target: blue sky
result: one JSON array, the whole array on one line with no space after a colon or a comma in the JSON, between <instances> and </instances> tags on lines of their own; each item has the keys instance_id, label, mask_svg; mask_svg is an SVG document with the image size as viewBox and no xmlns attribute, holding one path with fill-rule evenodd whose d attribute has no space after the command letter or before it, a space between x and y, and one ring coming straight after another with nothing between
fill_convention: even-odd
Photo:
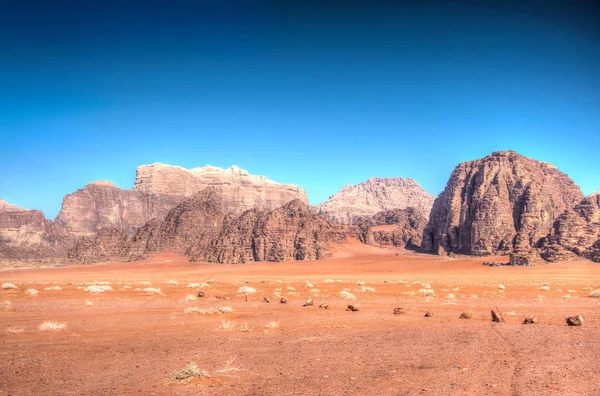
<instances>
[{"instance_id":1,"label":"blue sky","mask_svg":"<svg viewBox=\"0 0 600 396\"><path fill-rule=\"evenodd\" d=\"M600 11L595 2L575 1L458 1L453 3L437 1L402 2L382 1L222 1L188 2L127 1L81 2L16 2L0 13L0 198L23 207L41 209L51 219L58 213L63 196L96 179L110 180L122 188L132 188L136 166L157 161L191 168L208 164L224 167L234 164L279 182L298 184L306 189L311 204L318 204L347 184L358 183L370 177L411 177L436 196L442 190L455 164L507 149L557 165L588 194L600 188Z\"/></svg>"}]
</instances>

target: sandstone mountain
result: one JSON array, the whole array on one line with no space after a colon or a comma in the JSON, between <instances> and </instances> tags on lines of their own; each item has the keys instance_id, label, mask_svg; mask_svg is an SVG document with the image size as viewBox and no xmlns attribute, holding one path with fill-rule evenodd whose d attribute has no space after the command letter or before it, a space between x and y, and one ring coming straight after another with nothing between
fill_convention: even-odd
<instances>
[{"instance_id":1,"label":"sandstone mountain","mask_svg":"<svg viewBox=\"0 0 600 396\"><path fill-rule=\"evenodd\" d=\"M189 197L208 187L213 187L223 198L222 206L226 213L232 212L238 214L250 209L275 209L292 200L298 199L307 204L308 202L304 189L294 185L276 183L263 176L251 175L245 170L234 165L227 169L210 166L189 169L157 163L138 167L136 173L136 178L134 190L148 194L177 196L178 197Z\"/></svg>"},{"instance_id":2,"label":"sandstone mountain","mask_svg":"<svg viewBox=\"0 0 600 396\"><path fill-rule=\"evenodd\" d=\"M316 214L308 205L299 200L294 200L279 208L272 210L248 210L238 217L230 213L225 213L222 208L223 197L212 187L198 193L175 207L167 215L164 221L152 220L138 230L135 236L129 240L124 233L116 229L104 228L94 237L83 237L69 252L69 258L84 263L111 260L126 260L137 259L149 254L161 252L173 252L188 255L192 261L208 261L222 263L244 263L252 261L273 261L319 259L324 257L331 243L339 243L345 241L347 235L343 227L330 221L324 216Z\"/></svg>"},{"instance_id":3,"label":"sandstone mountain","mask_svg":"<svg viewBox=\"0 0 600 396\"><path fill-rule=\"evenodd\" d=\"M64 256L66 242L65 244L66 237L59 232L52 221L46 219L41 211L33 210L11 210L10 207L8 211L0 211L0 259L5 260L34 260L49 259Z\"/></svg>"},{"instance_id":4,"label":"sandstone mountain","mask_svg":"<svg viewBox=\"0 0 600 396\"><path fill-rule=\"evenodd\" d=\"M372 216L361 219L358 223L358 227L360 231L360 239L365 243L376 246L385 247L396 247L414 249L419 249L422 242L422 236L428 220L413 208L406 208L380 212Z\"/></svg>"},{"instance_id":5,"label":"sandstone mountain","mask_svg":"<svg viewBox=\"0 0 600 396\"><path fill-rule=\"evenodd\" d=\"M355 224L360 218L373 215L381 211L412 208L423 217L428 218L435 198L423 190L414 180L405 178L370 178L365 182L355 185L346 186L323 203L316 207L319 212L328 215L332 220L348 224Z\"/></svg>"},{"instance_id":6,"label":"sandstone mountain","mask_svg":"<svg viewBox=\"0 0 600 396\"><path fill-rule=\"evenodd\" d=\"M162 220L170 210L187 198L209 187L215 188L222 198L221 204L224 211L239 214L251 208L274 209L296 198L307 203L305 191L297 186L276 183L263 176L255 176L235 166L225 169L208 166L188 170L180 167L158 164L138 166L134 190L120 189L113 184L105 181L94 182L64 198L62 208L55 221L64 231L77 237L85 236L93 237L100 228L113 228L131 236L142 226L154 218Z\"/></svg>"},{"instance_id":7,"label":"sandstone mountain","mask_svg":"<svg viewBox=\"0 0 600 396\"><path fill-rule=\"evenodd\" d=\"M153 218L164 218L170 209L171 209L181 201L181 197L148 194L136 191L122 189L109 182L100 181L89 184L64 198L61 210L54 222L67 233L76 237L87 236L94 236L100 228L113 228L129 235L133 235L137 229Z\"/></svg>"},{"instance_id":8,"label":"sandstone mountain","mask_svg":"<svg viewBox=\"0 0 600 396\"><path fill-rule=\"evenodd\" d=\"M0 212L7 212L22 211L26 210L14 205L9 203L1 199L0 200Z\"/></svg>"},{"instance_id":9,"label":"sandstone mountain","mask_svg":"<svg viewBox=\"0 0 600 396\"><path fill-rule=\"evenodd\" d=\"M235 220L227 221L223 230L208 250L202 249L192 256L192 260L205 260L223 263L243 263L255 261L276 261L320 259L326 257L328 249L331 243L341 243L345 242L347 234L344 227L334 223L324 216L318 214L305 203L299 200L294 200L283 206L274 210L248 210Z\"/></svg>"},{"instance_id":10,"label":"sandstone mountain","mask_svg":"<svg viewBox=\"0 0 600 396\"><path fill-rule=\"evenodd\" d=\"M599 196L600 194L600 190L597 191L589 195L588 197Z\"/></svg>"},{"instance_id":11,"label":"sandstone mountain","mask_svg":"<svg viewBox=\"0 0 600 396\"><path fill-rule=\"evenodd\" d=\"M553 262L560 261L565 261L586 258L600 263L600 195L591 195L583 200L571 210L567 210L557 218L549 235L542 243L542 251L541 255L543 259Z\"/></svg>"},{"instance_id":12,"label":"sandstone mountain","mask_svg":"<svg viewBox=\"0 0 600 396\"><path fill-rule=\"evenodd\" d=\"M424 250L433 251L440 254L453 253L480 255L513 253L517 263L521 254L529 261L536 259L533 249L539 246L540 242L550 231L556 218L566 210L572 209L582 200L583 194L568 176L549 164L528 158L511 151L500 151L478 160L458 164L452 173L445 189L434 202L429 222L424 233L422 246Z\"/></svg>"}]
</instances>

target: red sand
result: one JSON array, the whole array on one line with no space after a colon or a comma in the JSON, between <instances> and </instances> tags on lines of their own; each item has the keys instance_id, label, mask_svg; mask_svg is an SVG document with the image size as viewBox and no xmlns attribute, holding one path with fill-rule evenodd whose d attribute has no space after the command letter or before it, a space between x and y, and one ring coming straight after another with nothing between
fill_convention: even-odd
<instances>
[{"instance_id":1,"label":"red sand","mask_svg":"<svg viewBox=\"0 0 600 396\"><path fill-rule=\"evenodd\" d=\"M148 261L64 268L14 269L0 271L0 282L14 282L19 289L0 290L0 301L10 301L0 313L0 394L92 394L313 395L363 394L371 390L383 395L453 395L600 394L600 369L596 361L600 353L600 299L588 298L589 288L600 289L600 265L587 262L563 263L538 267L482 267L482 261L506 261L505 257L478 259L445 259L427 255L407 254L350 244L336 250L337 258L320 261L226 265L189 263L183 258L163 254ZM211 378L176 382L173 373L192 361L211 374ZM181 298L198 290L185 287L190 283L200 283L212 278L218 281L203 289L207 296L188 303ZM186 307L213 308L231 306L233 313L206 315L184 313ZM85 293L81 288L94 281L110 282L113 289L102 294ZM37 330L38 325L47 319L67 323L67 330L53 332ZM496 305L508 315L505 325L490 322L490 309ZM584 327L567 327L563 318L576 313L585 316ZM428 283L435 290L434 299L427 299L418 291L425 287L414 282ZM244 295L237 295L238 288L245 285L257 290L246 303ZM534 313L541 321L536 325L521 325L522 318ZM357 296L357 301L343 300L338 293L344 289ZM466 308L474 311L473 320L457 319ZM160 288L162 295L133 290L149 287ZM344 311L348 303L361 304L358 312ZM277 303L276 292L289 299L286 305ZM404 307L406 315L392 315L394 307ZM312 296L316 306L302 307L303 302ZM25 328L23 333L8 333L5 328ZM40 290L36 297L24 293L29 288ZM219 329L224 320L231 322L232 329ZM432 318L422 317L426 308L435 312ZM322 301L329 303L329 310L317 308ZM56 283L62 290L42 290ZM262 301L265 294L271 297L270 305ZM276 328L265 327L271 321L278 323ZM549 291L539 290L543 283L550 287ZM239 331L247 325L251 332ZM166 283L176 279L177 285Z\"/></svg>"}]
</instances>

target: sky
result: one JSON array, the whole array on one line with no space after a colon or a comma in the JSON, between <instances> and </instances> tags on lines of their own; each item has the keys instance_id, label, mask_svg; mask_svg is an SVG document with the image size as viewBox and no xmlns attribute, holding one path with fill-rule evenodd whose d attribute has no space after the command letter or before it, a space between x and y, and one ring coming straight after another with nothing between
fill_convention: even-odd
<instances>
[{"instance_id":1,"label":"sky","mask_svg":"<svg viewBox=\"0 0 600 396\"><path fill-rule=\"evenodd\" d=\"M482 157L494 151L509 149L553 164L571 177L587 195L600 188L600 3L592 1L362 1L232 1L224 0L202 1L22 1L0 7L0 198L28 209L40 209L52 220L59 211L63 196L95 180L108 180L123 188L132 188L138 165L159 162L191 168L208 164L221 167L238 166L281 183L293 183L305 188L311 204L321 203L345 185L358 183L372 177L411 177L432 195L440 194L456 164Z\"/></svg>"}]
</instances>

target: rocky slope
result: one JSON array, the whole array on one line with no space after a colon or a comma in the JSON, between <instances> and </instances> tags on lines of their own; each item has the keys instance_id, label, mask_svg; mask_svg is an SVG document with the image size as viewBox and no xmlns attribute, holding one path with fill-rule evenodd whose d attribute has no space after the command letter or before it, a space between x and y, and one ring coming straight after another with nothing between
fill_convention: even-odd
<instances>
[{"instance_id":1,"label":"rocky slope","mask_svg":"<svg viewBox=\"0 0 600 396\"><path fill-rule=\"evenodd\" d=\"M361 218L374 215L379 212L396 209L404 209L411 207L423 217L428 218L435 198L423 190L414 180L405 178L371 178L364 182L356 185L346 186L323 203L316 207L319 212L328 215L332 220L348 224L356 223Z\"/></svg>"},{"instance_id":2,"label":"rocky slope","mask_svg":"<svg viewBox=\"0 0 600 396\"><path fill-rule=\"evenodd\" d=\"M557 218L549 235L542 243L541 255L543 259L553 262L560 261L566 261L585 258L600 262L600 195L591 195L583 200L571 210L567 210Z\"/></svg>"},{"instance_id":3,"label":"rocky slope","mask_svg":"<svg viewBox=\"0 0 600 396\"><path fill-rule=\"evenodd\" d=\"M343 243L347 236L345 228L332 222L324 216L318 214L306 204L298 199L276 209L261 211L255 209L247 211L237 218L226 222L224 229L208 250L204 249L196 249L192 256L192 260L205 260L223 263L243 263L255 261L275 261L320 259L326 256L331 243Z\"/></svg>"},{"instance_id":4,"label":"rocky slope","mask_svg":"<svg viewBox=\"0 0 600 396\"><path fill-rule=\"evenodd\" d=\"M435 201L428 224L423 236L422 249L442 254L457 253L479 255L513 253L516 262L523 256L529 261L541 261L535 254L534 248L539 247L540 241L549 233L556 218L566 210L571 209L581 201L583 196L580 190L567 175L560 172L553 165L528 158L511 151L500 151L478 160L458 164L452 173L445 189Z\"/></svg>"},{"instance_id":5,"label":"rocky slope","mask_svg":"<svg viewBox=\"0 0 600 396\"><path fill-rule=\"evenodd\" d=\"M358 223L358 227L360 231L360 238L363 243L383 247L396 247L414 249L419 249L422 242L422 236L428 220L413 208L406 208L380 212L372 216L361 219ZM385 226L396 226L391 228Z\"/></svg>"},{"instance_id":6,"label":"rocky slope","mask_svg":"<svg viewBox=\"0 0 600 396\"><path fill-rule=\"evenodd\" d=\"M64 231L77 237L93 237L100 228L113 228L131 236L142 226L154 218L162 220L170 210L187 198L209 187L215 188L222 198L221 204L224 211L239 214L250 208L273 209L295 199L308 202L304 190L296 186L279 184L269 180L265 177L251 175L246 171L235 166L225 169L208 166L189 170L180 167L158 164L139 166L136 173L136 181L133 190L120 189L111 183L102 181L91 183L64 198L62 208L55 221Z\"/></svg>"},{"instance_id":7,"label":"rocky slope","mask_svg":"<svg viewBox=\"0 0 600 396\"><path fill-rule=\"evenodd\" d=\"M106 228L101 230L97 236L81 238L75 247L69 251L69 257L74 260L85 263L110 260L128 260L137 259L153 253L164 252L173 252L188 255L192 261L208 261L222 263L244 263L252 261L276 261L318 259L324 257L330 244L345 241L346 235L344 227L331 222L324 216L316 214L308 205L299 200L294 200L279 208L272 210L251 209L237 217L230 213L224 213L222 206L223 199L214 187L200 192L178 205L169 212L164 221L152 220L140 228L134 237L129 239L119 230Z\"/></svg>"},{"instance_id":8,"label":"rocky slope","mask_svg":"<svg viewBox=\"0 0 600 396\"><path fill-rule=\"evenodd\" d=\"M61 234L52 221L46 219L41 211L33 210L13 210L10 206L7 210L0 210L0 260L37 260L55 258L64 256L67 237Z\"/></svg>"}]
</instances>

